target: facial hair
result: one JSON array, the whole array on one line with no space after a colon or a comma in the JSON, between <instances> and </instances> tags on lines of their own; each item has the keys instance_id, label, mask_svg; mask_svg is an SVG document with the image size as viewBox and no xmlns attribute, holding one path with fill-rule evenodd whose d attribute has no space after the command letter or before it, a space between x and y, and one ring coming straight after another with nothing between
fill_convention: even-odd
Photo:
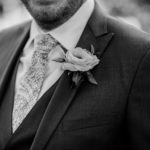
<instances>
[{"instance_id":1,"label":"facial hair","mask_svg":"<svg viewBox=\"0 0 150 150\"><path fill-rule=\"evenodd\" d=\"M33 0L22 0L22 1L26 7L37 23L43 30L52 30L52 29L57 27L62 24L70 18L79 8L82 4L84 0L68 0L64 1L64 3L59 4L54 7L49 7L49 9L37 9L33 6L31 5L31 1Z\"/></svg>"}]
</instances>

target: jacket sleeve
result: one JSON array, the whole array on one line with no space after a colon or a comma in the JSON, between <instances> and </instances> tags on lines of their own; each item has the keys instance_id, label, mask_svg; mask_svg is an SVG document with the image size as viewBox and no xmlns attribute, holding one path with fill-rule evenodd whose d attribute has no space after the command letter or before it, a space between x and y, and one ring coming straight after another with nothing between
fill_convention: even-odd
<instances>
[{"instance_id":1,"label":"jacket sleeve","mask_svg":"<svg viewBox=\"0 0 150 150\"><path fill-rule=\"evenodd\" d=\"M127 138L129 142L129 149L134 150L150 150L150 50L149 50L144 57L141 62L138 68L135 76L132 85L129 96L127 108Z\"/></svg>"}]
</instances>

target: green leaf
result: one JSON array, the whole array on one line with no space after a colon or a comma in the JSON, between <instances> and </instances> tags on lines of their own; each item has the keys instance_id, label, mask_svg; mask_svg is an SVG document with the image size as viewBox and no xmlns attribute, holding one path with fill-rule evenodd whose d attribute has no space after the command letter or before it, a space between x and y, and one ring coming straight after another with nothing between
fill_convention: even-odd
<instances>
[{"instance_id":1,"label":"green leaf","mask_svg":"<svg viewBox=\"0 0 150 150\"><path fill-rule=\"evenodd\" d=\"M93 45L91 45L91 53L94 54L95 54L95 49Z\"/></svg>"},{"instance_id":2,"label":"green leaf","mask_svg":"<svg viewBox=\"0 0 150 150\"><path fill-rule=\"evenodd\" d=\"M68 76L70 76L72 72L68 71Z\"/></svg>"},{"instance_id":3,"label":"green leaf","mask_svg":"<svg viewBox=\"0 0 150 150\"><path fill-rule=\"evenodd\" d=\"M75 84L77 86L83 81L82 74L78 73L80 72L75 72L74 74L73 72L72 80Z\"/></svg>"},{"instance_id":4,"label":"green leaf","mask_svg":"<svg viewBox=\"0 0 150 150\"><path fill-rule=\"evenodd\" d=\"M92 73L89 71L87 73L86 71L87 78L89 82L95 85L99 85L98 84Z\"/></svg>"},{"instance_id":5,"label":"green leaf","mask_svg":"<svg viewBox=\"0 0 150 150\"><path fill-rule=\"evenodd\" d=\"M61 63L65 62L65 59L63 58L58 58L51 60L53 61Z\"/></svg>"}]
</instances>

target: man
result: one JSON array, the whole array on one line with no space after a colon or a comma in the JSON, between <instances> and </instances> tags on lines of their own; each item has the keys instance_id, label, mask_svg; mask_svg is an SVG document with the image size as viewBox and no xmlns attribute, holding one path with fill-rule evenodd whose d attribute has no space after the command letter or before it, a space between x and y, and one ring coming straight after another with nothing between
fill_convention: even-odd
<instances>
[{"instance_id":1,"label":"man","mask_svg":"<svg viewBox=\"0 0 150 150\"><path fill-rule=\"evenodd\" d=\"M127 149L136 150L146 150L150 149L150 80L150 39L149 35L130 26L124 24L104 14L97 1L91 0L22 0L34 19L33 21L1 32L0 37L0 101L0 150L7 150L89 150L108 150L112 149L119 150ZM67 53L77 47L88 56L92 56L96 55L100 60L99 64L90 70L91 74L85 77L83 82L76 82L78 85L72 85L73 81L79 81L80 76L72 76L68 75L68 70L64 71L62 67L65 62L58 58L65 52ZM89 50L96 53L89 54ZM82 70L78 75L83 75ZM77 58L82 60L84 56ZM75 75L79 72L72 72Z\"/></svg>"}]
</instances>

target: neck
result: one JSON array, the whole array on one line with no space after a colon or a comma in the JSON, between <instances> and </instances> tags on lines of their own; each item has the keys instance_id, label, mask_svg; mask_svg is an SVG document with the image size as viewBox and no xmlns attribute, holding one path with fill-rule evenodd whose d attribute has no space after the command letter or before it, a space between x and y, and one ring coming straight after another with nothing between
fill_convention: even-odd
<instances>
[{"instance_id":1,"label":"neck","mask_svg":"<svg viewBox=\"0 0 150 150\"><path fill-rule=\"evenodd\" d=\"M78 3L75 1L72 2L72 4L70 4L70 7L66 7L64 10L63 14L58 18L60 19L53 20L51 23L50 21L46 22L42 23L44 22L38 22L37 20L37 24L43 29L41 30L48 31L49 31L53 29L58 27L59 26L63 24L71 18L78 10L86 0L84 0L80 1L82 0L78 1Z\"/></svg>"}]
</instances>

